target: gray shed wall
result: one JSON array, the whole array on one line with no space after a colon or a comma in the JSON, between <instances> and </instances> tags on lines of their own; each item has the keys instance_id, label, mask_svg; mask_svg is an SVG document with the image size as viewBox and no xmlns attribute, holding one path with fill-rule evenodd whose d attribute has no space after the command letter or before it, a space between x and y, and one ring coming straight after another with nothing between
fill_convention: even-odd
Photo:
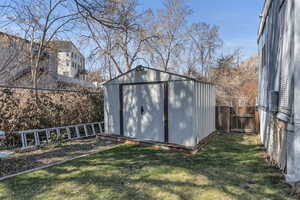
<instances>
[{"instance_id":1,"label":"gray shed wall","mask_svg":"<svg viewBox=\"0 0 300 200\"><path fill-rule=\"evenodd\" d=\"M187 146L195 146L196 144L194 133L193 125L194 121L194 106L195 101L193 93L194 93L194 81L180 81L176 82L169 82L169 114L168 118L169 124L169 143L180 144Z\"/></svg>"},{"instance_id":2,"label":"gray shed wall","mask_svg":"<svg viewBox=\"0 0 300 200\"><path fill-rule=\"evenodd\" d=\"M210 134L215 131L215 87L210 84L201 83L193 81L178 81L174 82L169 82L169 127L170 143L181 144L187 146L194 146Z\"/></svg>"},{"instance_id":3,"label":"gray shed wall","mask_svg":"<svg viewBox=\"0 0 300 200\"><path fill-rule=\"evenodd\" d=\"M106 133L115 134L119 134L120 132L120 111L119 113L120 108L119 97L119 85L108 85L104 87L104 125Z\"/></svg>"}]
</instances>

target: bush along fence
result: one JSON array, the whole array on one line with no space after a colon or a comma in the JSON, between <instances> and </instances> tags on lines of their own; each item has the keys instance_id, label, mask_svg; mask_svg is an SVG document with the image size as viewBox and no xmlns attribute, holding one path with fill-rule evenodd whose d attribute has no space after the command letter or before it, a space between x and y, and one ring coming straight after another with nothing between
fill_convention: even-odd
<instances>
[{"instance_id":1,"label":"bush along fence","mask_svg":"<svg viewBox=\"0 0 300 200\"><path fill-rule=\"evenodd\" d=\"M97 91L88 91L81 88L63 89L38 89L38 95L34 94L36 89L23 87L8 87L0 86L0 130L5 132L5 136L0 135L0 149L26 148L32 146L37 146L49 142L60 142L66 140L91 136L102 131L101 123L103 120L103 91L98 89Z\"/></svg>"}]
</instances>

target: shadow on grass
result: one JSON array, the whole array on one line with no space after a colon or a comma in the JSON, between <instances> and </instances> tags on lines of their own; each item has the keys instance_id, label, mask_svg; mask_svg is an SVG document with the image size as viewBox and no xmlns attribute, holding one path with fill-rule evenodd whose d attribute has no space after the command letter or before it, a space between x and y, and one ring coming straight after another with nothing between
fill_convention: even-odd
<instances>
[{"instance_id":1,"label":"shadow on grass","mask_svg":"<svg viewBox=\"0 0 300 200\"><path fill-rule=\"evenodd\" d=\"M248 139L252 140L257 136L218 134L209 145L196 155L189 155L130 145L123 145L108 151L40 171L10 179L0 184L0 188L15 199L30 199L39 198L43 194L61 199L151 199L161 199L175 197L179 199L198 199L199 192L211 191L220 194L220 199L225 195L232 199L242 200L247 199L293 199L288 193L288 187L284 182L279 171L266 165L261 156L261 147L253 142L244 142Z\"/></svg>"}]
</instances>

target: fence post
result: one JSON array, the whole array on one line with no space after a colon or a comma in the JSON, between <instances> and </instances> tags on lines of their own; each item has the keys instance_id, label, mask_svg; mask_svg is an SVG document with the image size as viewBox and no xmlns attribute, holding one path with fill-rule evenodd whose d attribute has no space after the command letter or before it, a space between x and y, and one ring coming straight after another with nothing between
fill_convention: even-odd
<instances>
[{"instance_id":1,"label":"fence post","mask_svg":"<svg viewBox=\"0 0 300 200\"><path fill-rule=\"evenodd\" d=\"M227 132L230 133L231 131L232 122L231 124L232 121L232 107L229 107L229 111L228 124L228 128Z\"/></svg>"}]
</instances>

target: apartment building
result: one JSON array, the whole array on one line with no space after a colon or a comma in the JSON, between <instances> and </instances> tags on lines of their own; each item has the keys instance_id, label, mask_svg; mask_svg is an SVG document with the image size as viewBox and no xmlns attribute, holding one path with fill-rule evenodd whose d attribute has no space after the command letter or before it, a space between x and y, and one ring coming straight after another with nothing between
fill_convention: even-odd
<instances>
[{"instance_id":1,"label":"apartment building","mask_svg":"<svg viewBox=\"0 0 300 200\"><path fill-rule=\"evenodd\" d=\"M53 48L57 50L57 57L58 61L57 72L60 75L77 79L81 80L85 80L85 59L84 57L78 49L72 42L68 41L54 41L49 45Z\"/></svg>"},{"instance_id":2,"label":"apartment building","mask_svg":"<svg viewBox=\"0 0 300 200\"><path fill-rule=\"evenodd\" d=\"M95 87L91 82L85 81L85 76L86 72L85 67L85 58L71 41L53 41L43 50L38 74L38 83L39 87L51 88L76 85L86 87ZM31 77L32 67L35 63L35 61L39 44L22 38L17 36L1 32L0 33L0 84L7 85L32 85L32 75Z\"/></svg>"},{"instance_id":3,"label":"apartment building","mask_svg":"<svg viewBox=\"0 0 300 200\"><path fill-rule=\"evenodd\" d=\"M24 76L29 75L30 77L31 69L32 65L34 65L37 52L38 48L38 44L22 38L20 37L1 32L0 33L0 83L5 84L11 83L15 83L22 79L25 84L30 84L31 78L24 79ZM57 73L56 52L55 50L50 48L46 48L42 54L40 65L40 72L46 74L53 74ZM42 82L45 77L41 77L40 81Z\"/></svg>"}]
</instances>

